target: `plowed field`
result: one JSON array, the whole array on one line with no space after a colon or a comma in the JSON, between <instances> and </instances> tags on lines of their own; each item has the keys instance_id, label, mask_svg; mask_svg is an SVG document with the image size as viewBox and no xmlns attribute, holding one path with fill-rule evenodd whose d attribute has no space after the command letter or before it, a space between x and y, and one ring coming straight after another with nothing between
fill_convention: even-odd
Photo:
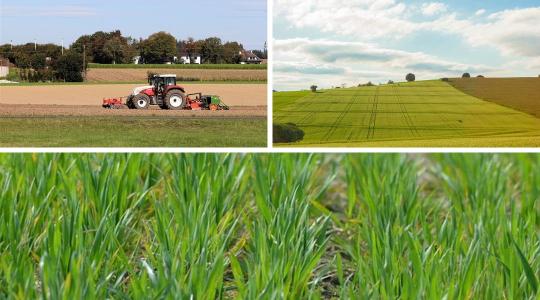
<instances>
[{"instance_id":1,"label":"plowed field","mask_svg":"<svg viewBox=\"0 0 540 300\"><path fill-rule=\"evenodd\" d=\"M450 80L452 85L465 93L484 100L492 102L531 114L540 118L540 78L459 78Z\"/></svg>"},{"instance_id":2,"label":"plowed field","mask_svg":"<svg viewBox=\"0 0 540 300\"><path fill-rule=\"evenodd\" d=\"M102 99L106 97L115 97L126 96L130 94L134 87L142 85L140 84L96 84L86 85L83 84L79 85L54 85L32 86L0 86L0 104L40 104L73 105L101 105ZM219 95L224 102L230 106L262 106L267 105L267 93L265 84L184 84L187 93L201 92L205 94Z\"/></svg>"}]
</instances>

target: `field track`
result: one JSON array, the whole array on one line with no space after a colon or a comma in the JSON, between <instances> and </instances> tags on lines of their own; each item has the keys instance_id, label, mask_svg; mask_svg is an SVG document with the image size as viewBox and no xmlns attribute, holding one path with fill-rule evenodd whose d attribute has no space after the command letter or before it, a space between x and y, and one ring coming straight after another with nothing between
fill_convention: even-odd
<instances>
[{"instance_id":1,"label":"field track","mask_svg":"<svg viewBox=\"0 0 540 300\"><path fill-rule=\"evenodd\" d=\"M134 87L142 85L140 84L94 84L90 85L63 85L41 86L0 86L0 104L63 105L75 105L96 106L100 107L103 98L117 97L126 96L130 94ZM226 104L230 106L267 106L267 95L266 84L182 84L187 93L201 92L204 94L212 94L219 95Z\"/></svg>"},{"instance_id":2,"label":"field track","mask_svg":"<svg viewBox=\"0 0 540 300\"><path fill-rule=\"evenodd\" d=\"M294 123L306 133L303 140L290 146L330 147L389 146L418 147L426 145L442 147L515 146L540 146L540 119L518 110L503 106L468 95L446 83L441 81L422 81L418 82L355 88L322 90L315 93L309 91L281 92L274 93L274 123Z\"/></svg>"}]
</instances>

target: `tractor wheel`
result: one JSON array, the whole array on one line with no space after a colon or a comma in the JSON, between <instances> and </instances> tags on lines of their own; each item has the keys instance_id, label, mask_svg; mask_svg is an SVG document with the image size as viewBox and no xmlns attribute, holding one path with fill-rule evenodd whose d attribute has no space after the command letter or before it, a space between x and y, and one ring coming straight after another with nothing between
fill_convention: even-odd
<instances>
[{"instance_id":1,"label":"tractor wheel","mask_svg":"<svg viewBox=\"0 0 540 300\"><path fill-rule=\"evenodd\" d=\"M149 107L150 101L149 97L145 94L139 94L134 96L131 102L132 102L132 104L133 108L138 109L146 109Z\"/></svg>"},{"instance_id":2,"label":"tractor wheel","mask_svg":"<svg viewBox=\"0 0 540 300\"><path fill-rule=\"evenodd\" d=\"M186 102L185 94L177 90L172 90L167 93L165 97L163 107L166 109L171 109L176 110L185 108Z\"/></svg>"}]
</instances>

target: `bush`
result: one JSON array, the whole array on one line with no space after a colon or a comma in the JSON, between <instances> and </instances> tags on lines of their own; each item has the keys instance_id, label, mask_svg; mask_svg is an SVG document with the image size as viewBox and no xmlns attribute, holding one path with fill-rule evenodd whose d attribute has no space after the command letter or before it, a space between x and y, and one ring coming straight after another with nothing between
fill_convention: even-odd
<instances>
[{"instance_id":1,"label":"bush","mask_svg":"<svg viewBox=\"0 0 540 300\"><path fill-rule=\"evenodd\" d=\"M472 76L468 73L464 73L462 76L462 78L469 78Z\"/></svg>"},{"instance_id":2,"label":"bush","mask_svg":"<svg viewBox=\"0 0 540 300\"><path fill-rule=\"evenodd\" d=\"M415 75L411 73L410 73L406 75L406 81L411 82L415 81Z\"/></svg>"},{"instance_id":3,"label":"bush","mask_svg":"<svg viewBox=\"0 0 540 300\"><path fill-rule=\"evenodd\" d=\"M316 85L312 85L310 88L312 92L316 92L318 87Z\"/></svg>"},{"instance_id":4,"label":"bush","mask_svg":"<svg viewBox=\"0 0 540 300\"><path fill-rule=\"evenodd\" d=\"M446 82L450 81L449 80L449 78L441 78L441 81Z\"/></svg>"},{"instance_id":5,"label":"bush","mask_svg":"<svg viewBox=\"0 0 540 300\"><path fill-rule=\"evenodd\" d=\"M279 123L275 123L273 126L273 143L287 143L294 142L302 140L304 136L304 132L298 127L293 123L287 123L283 124Z\"/></svg>"},{"instance_id":6,"label":"bush","mask_svg":"<svg viewBox=\"0 0 540 300\"><path fill-rule=\"evenodd\" d=\"M10 67L9 72L6 77L6 80L13 81L20 81L21 79L18 70L15 68L11 68Z\"/></svg>"},{"instance_id":7,"label":"bush","mask_svg":"<svg viewBox=\"0 0 540 300\"><path fill-rule=\"evenodd\" d=\"M56 74L59 79L63 79L67 82L82 82L83 78L82 73L84 69L83 64L83 56L75 52L71 52L61 57L54 63L54 69Z\"/></svg>"},{"instance_id":8,"label":"bush","mask_svg":"<svg viewBox=\"0 0 540 300\"><path fill-rule=\"evenodd\" d=\"M486 78L482 75L478 75L477 78Z\"/></svg>"}]
</instances>

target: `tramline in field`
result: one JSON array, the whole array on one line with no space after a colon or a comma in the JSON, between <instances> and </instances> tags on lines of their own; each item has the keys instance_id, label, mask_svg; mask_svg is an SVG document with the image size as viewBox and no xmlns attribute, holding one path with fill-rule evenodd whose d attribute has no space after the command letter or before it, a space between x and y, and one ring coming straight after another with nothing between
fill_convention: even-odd
<instances>
[{"instance_id":1,"label":"tramline in field","mask_svg":"<svg viewBox=\"0 0 540 300\"><path fill-rule=\"evenodd\" d=\"M204 95L200 92L187 94L184 88L176 83L176 74L165 74L161 75L152 75L148 77L149 85L137 87L133 90L132 94L127 97L111 98L104 98L102 106L105 108L115 109L124 107L124 105L131 109L146 109L151 105L156 105L163 109L178 110L182 109L195 110L227 110L230 108L216 95Z\"/></svg>"}]
</instances>

